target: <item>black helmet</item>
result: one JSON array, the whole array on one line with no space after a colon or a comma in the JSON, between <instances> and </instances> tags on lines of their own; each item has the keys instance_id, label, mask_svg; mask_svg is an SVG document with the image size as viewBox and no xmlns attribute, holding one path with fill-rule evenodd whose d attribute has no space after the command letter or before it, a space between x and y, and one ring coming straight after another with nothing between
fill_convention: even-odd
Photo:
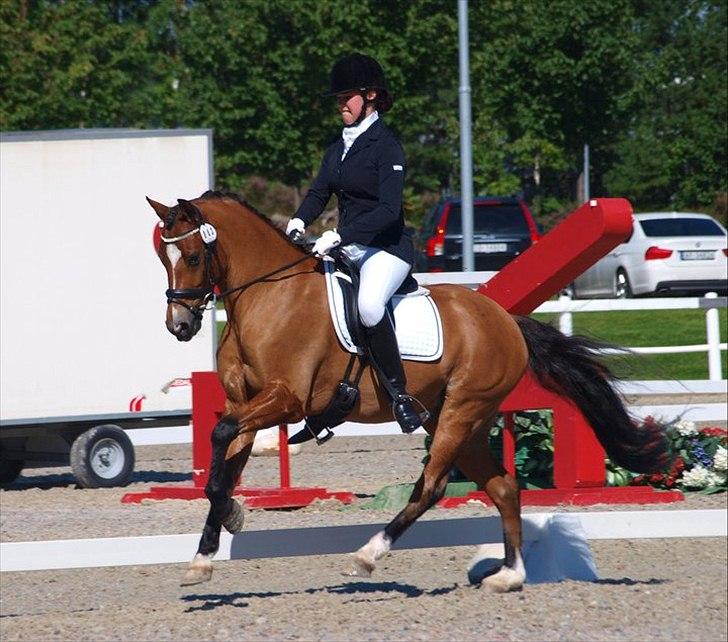
<instances>
[{"instance_id":1,"label":"black helmet","mask_svg":"<svg viewBox=\"0 0 728 642\"><path fill-rule=\"evenodd\" d=\"M357 91L364 92L370 89L374 89L378 91L377 101L377 108L384 113L392 107L393 100L387 89L383 70L379 63L373 58L359 53L352 53L338 60L332 68L330 76L330 91L325 95L330 96L350 91Z\"/></svg>"}]
</instances>

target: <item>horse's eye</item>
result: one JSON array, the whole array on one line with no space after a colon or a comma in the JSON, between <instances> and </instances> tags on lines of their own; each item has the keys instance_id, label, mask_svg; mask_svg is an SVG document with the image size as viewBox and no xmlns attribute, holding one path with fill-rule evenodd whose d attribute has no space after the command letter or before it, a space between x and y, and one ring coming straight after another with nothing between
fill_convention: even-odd
<instances>
[{"instance_id":1,"label":"horse's eye","mask_svg":"<svg viewBox=\"0 0 728 642\"><path fill-rule=\"evenodd\" d=\"M187 262L190 267L198 266L200 262L200 258L198 254L195 254L188 257Z\"/></svg>"}]
</instances>

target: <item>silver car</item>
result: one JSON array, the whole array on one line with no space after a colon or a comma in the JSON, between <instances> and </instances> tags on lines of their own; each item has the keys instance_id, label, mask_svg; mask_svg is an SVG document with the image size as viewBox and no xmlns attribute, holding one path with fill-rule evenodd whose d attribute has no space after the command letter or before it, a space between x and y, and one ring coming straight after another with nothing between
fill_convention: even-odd
<instances>
[{"instance_id":1,"label":"silver car","mask_svg":"<svg viewBox=\"0 0 728 642\"><path fill-rule=\"evenodd\" d=\"M574 298L591 298L606 297L629 298L633 296L656 293L679 292L697 295L712 291L723 293L728 289L728 235L726 229L710 216L696 213L659 212L634 214L633 231L629 238L577 278L566 291Z\"/></svg>"}]
</instances>

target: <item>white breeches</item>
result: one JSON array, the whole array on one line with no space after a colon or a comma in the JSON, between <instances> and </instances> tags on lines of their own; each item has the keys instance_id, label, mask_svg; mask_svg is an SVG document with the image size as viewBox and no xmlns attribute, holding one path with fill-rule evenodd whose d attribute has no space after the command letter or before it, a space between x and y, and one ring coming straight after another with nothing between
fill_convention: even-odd
<instances>
[{"instance_id":1,"label":"white breeches","mask_svg":"<svg viewBox=\"0 0 728 642\"><path fill-rule=\"evenodd\" d=\"M385 306L406 278L410 270L410 265L403 260L381 249L368 247L357 243L347 244L343 249L349 259L355 263L359 272L360 282L358 298L358 309L362 323L367 327L373 327L383 318L385 311Z\"/></svg>"}]
</instances>

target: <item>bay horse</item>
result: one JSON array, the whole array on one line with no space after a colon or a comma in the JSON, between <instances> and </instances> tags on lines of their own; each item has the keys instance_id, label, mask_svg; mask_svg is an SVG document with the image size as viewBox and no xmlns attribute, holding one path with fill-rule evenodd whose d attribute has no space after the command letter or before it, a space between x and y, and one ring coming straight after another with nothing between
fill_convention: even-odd
<instances>
[{"instance_id":1,"label":"bay horse","mask_svg":"<svg viewBox=\"0 0 728 642\"><path fill-rule=\"evenodd\" d=\"M222 291L228 321L218 346L217 369L226 397L224 413L212 432L212 458L206 492L210 505L199 546L181 583L187 586L212 579L212 557L218 551L221 526L233 534L243 528L243 510L231 494L250 454L256 430L296 422L324 412L351 357L340 345L328 316L326 288L321 261L293 243L264 216L235 196L218 192L208 192L170 207L146 198L161 220L161 241L158 253L168 275L166 327L179 341L190 341L201 326L202 315L215 287ZM425 428L432 437L430 454L405 508L380 532L352 555L348 575L368 577L404 531L443 496L453 464L489 495L501 515L506 553L501 567L483 582L497 593L520 589L526 578L521 552L522 532L518 483L488 451L488 433L502 402L529 366L542 384L572 399L589 421L611 460L635 472L653 472L668 467L670 456L662 431L656 426L636 426L610 384L613 375L594 357L595 343L582 337L567 337L551 326L525 317L513 317L491 299L461 286L445 284L429 287L442 319L445 346L441 358L433 362L404 362L409 391L433 413ZM365 364L358 400L348 419L355 422L378 423L392 420L391 401L369 365Z\"/></svg>"}]
</instances>

